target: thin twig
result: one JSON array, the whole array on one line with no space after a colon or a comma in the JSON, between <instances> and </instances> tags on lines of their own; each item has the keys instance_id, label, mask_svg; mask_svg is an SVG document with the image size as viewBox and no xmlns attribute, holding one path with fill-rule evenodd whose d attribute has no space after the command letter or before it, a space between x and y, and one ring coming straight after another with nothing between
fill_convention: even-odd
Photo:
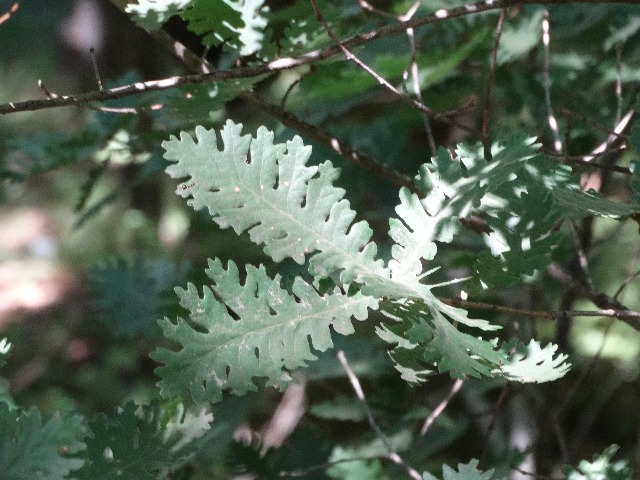
<instances>
[{"instance_id":1,"label":"thin twig","mask_svg":"<svg viewBox=\"0 0 640 480\"><path fill-rule=\"evenodd\" d=\"M545 9L542 21L542 37L544 56L543 81L544 94L549 126L554 138L554 148L557 153L562 153L562 144L560 137L557 120L552 107L550 89L551 91L550 66L550 26L548 10Z\"/></svg>"},{"instance_id":2,"label":"thin twig","mask_svg":"<svg viewBox=\"0 0 640 480\"><path fill-rule=\"evenodd\" d=\"M580 268L582 281L590 290L594 289L593 279L592 278L589 270L588 257L584 247L582 244L579 231L575 223L571 222L571 227L572 235L576 249L576 257L578 261L577 263Z\"/></svg>"},{"instance_id":3,"label":"thin twig","mask_svg":"<svg viewBox=\"0 0 640 480\"><path fill-rule=\"evenodd\" d=\"M94 73L99 90L101 91L103 90L103 86L98 67L95 52L95 50L92 46L90 49L90 55L94 72Z\"/></svg>"},{"instance_id":4,"label":"thin twig","mask_svg":"<svg viewBox=\"0 0 640 480\"><path fill-rule=\"evenodd\" d=\"M616 291L613 296L614 299L617 299L627 286L636 278L640 275L640 269L634 273L632 271L634 267L640 260L640 250L638 250L632 260L628 265L626 271L624 280Z\"/></svg>"},{"instance_id":5,"label":"thin twig","mask_svg":"<svg viewBox=\"0 0 640 480\"><path fill-rule=\"evenodd\" d=\"M422 427L420 432L420 436L424 436L428 431L437 418L446 408L453 397L455 396L462 386L464 382L460 379L456 379L451 388L447 396L442 400L425 421Z\"/></svg>"},{"instance_id":6,"label":"thin twig","mask_svg":"<svg viewBox=\"0 0 640 480\"><path fill-rule=\"evenodd\" d=\"M140 114L141 111L150 110L157 110L164 107L162 104L154 104L147 107L140 107L136 108L128 107L110 107L91 105L87 105L87 109L109 113L124 114L130 114L135 115ZM40 78L37 82L38 86L48 98L52 99L59 98L59 95L51 91L46 87Z\"/></svg>"},{"instance_id":7,"label":"thin twig","mask_svg":"<svg viewBox=\"0 0 640 480\"><path fill-rule=\"evenodd\" d=\"M416 470L405 462L393 448L375 420L366 400L363 390L357 377L351 368L346 358L344 351L340 350L337 354L337 357L343 367L367 417L369 423L371 427L382 442L388 453L388 458L397 464L403 467L409 476L415 480L422 480L422 475Z\"/></svg>"},{"instance_id":8,"label":"thin twig","mask_svg":"<svg viewBox=\"0 0 640 480\"><path fill-rule=\"evenodd\" d=\"M558 113L569 118L575 118L595 129L614 137L620 137L628 140L628 135L624 133L618 132L600 124L594 121L588 117L582 114L575 112L563 107L558 109ZM617 117L614 123L617 125L621 122L621 118Z\"/></svg>"},{"instance_id":9,"label":"thin twig","mask_svg":"<svg viewBox=\"0 0 640 480\"><path fill-rule=\"evenodd\" d=\"M411 51L410 63L407 69L403 74L403 79L406 81L410 71L412 83L413 93L416 99L420 102L424 104L424 98L420 87L418 66L416 61L417 53L417 48L415 40L415 33L413 28L409 28L407 31L407 36L409 40ZM432 156L436 156L437 149L429 117L425 112L421 112L421 115L430 150Z\"/></svg>"},{"instance_id":10,"label":"thin twig","mask_svg":"<svg viewBox=\"0 0 640 480\"><path fill-rule=\"evenodd\" d=\"M616 140L620 141L621 137L630 127L636 115L635 111L633 109L628 111L616 125L608 138L595 149L591 153L590 155L584 157L585 161L590 161L600 154L608 150L610 145L612 145Z\"/></svg>"},{"instance_id":11,"label":"thin twig","mask_svg":"<svg viewBox=\"0 0 640 480\"><path fill-rule=\"evenodd\" d=\"M487 81L487 89L485 95L485 101L483 111L483 116L481 138L486 152L490 152L488 133L491 114L491 106L492 92L495 79L495 71L497 63L497 53L499 46L502 33L504 19L506 14L506 9L501 9L499 17L496 26L494 44L492 52L489 70L489 77Z\"/></svg>"},{"instance_id":12,"label":"thin twig","mask_svg":"<svg viewBox=\"0 0 640 480\"><path fill-rule=\"evenodd\" d=\"M633 321L632 326L638 322L638 327L633 327L640 330L640 312L630 310L625 308L610 308L595 310L577 310L555 311L533 310L521 309L494 304L451 298L437 298L447 305L469 309L474 309L483 310L532 318L539 318L549 320L555 320L562 316L571 317L611 317L627 321Z\"/></svg>"},{"instance_id":13,"label":"thin twig","mask_svg":"<svg viewBox=\"0 0 640 480\"><path fill-rule=\"evenodd\" d=\"M424 97L420 85L417 61L417 46L415 36L415 30L409 27L406 32L410 47L410 58L408 67L403 73L403 79L406 84L410 74L413 93L416 99L420 102L424 104ZM421 111L421 117L427 138L430 150L432 156L436 156L437 150L429 116L425 113ZM417 0L406 13L397 19L403 21L411 19L419 7L421 0Z\"/></svg>"},{"instance_id":14,"label":"thin twig","mask_svg":"<svg viewBox=\"0 0 640 480\"><path fill-rule=\"evenodd\" d=\"M46 87L41 79L38 79L37 83L38 87L42 90L46 97L51 99L59 97L58 96L58 95L52 92Z\"/></svg>"},{"instance_id":15,"label":"thin twig","mask_svg":"<svg viewBox=\"0 0 640 480\"><path fill-rule=\"evenodd\" d=\"M620 319L635 329L640 331L640 312L632 311L615 299L610 297L603 293L596 291L578 280L556 263L551 263L546 270L549 275L567 288L570 292L588 299L602 310L597 311L603 313L609 313L601 316L608 316ZM576 315L568 315L568 312L561 312L566 316L578 316Z\"/></svg>"},{"instance_id":16,"label":"thin twig","mask_svg":"<svg viewBox=\"0 0 640 480\"><path fill-rule=\"evenodd\" d=\"M557 479L553 477L538 474L533 472L529 472L521 469L517 467L512 467L513 469L514 470L521 474L540 480L562 480L559 478ZM562 479L566 478L563 475Z\"/></svg>"},{"instance_id":17,"label":"thin twig","mask_svg":"<svg viewBox=\"0 0 640 480\"><path fill-rule=\"evenodd\" d=\"M273 117L283 124L317 141L338 154L346 160L369 171L373 174L388 181L397 187L405 187L422 198L426 194L418 189L411 178L377 161L371 157L341 141L317 127L302 120L284 109L284 104L288 90L279 106L270 103L249 92L240 94L240 98ZM190 50L169 36L166 32L161 30L154 32L150 32L155 39L169 50L187 66L192 71L204 73L212 72L213 68L206 60L199 57ZM311 65L311 70L315 67Z\"/></svg>"},{"instance_id":18,"label":"thin twig","mask_svg":"<svg viewBox=\"0 0 640 480\"><path fill-rule=\"evenodd\" d=\"M615 49L616 53L616 73L615 92L617 100L616 117L615 123L617 124L620 122L622 115L623 100L622 95L622 80L621 76L622 62L622 48L621 44L617 44Z\"/></svg>"},{"instance_id":19,"label":"thin twig","mask_svg":"<svg viewBox=\"0 0 640 480\"><path fill-rule=\"evenodd\" d=\"M377 81L381 85L400 99L409 105L421 112L434 117L438 116L437 113L419 101L411 98L403 94L383 77L376 72L348 49L335 34L320 11L315 0L309 0L312 6L317 20L320 22L326 32L342 52L347 60L351 61ZM470 133L476 133L473 129L465 125L460 124L445 117L442 120Z\"/></svg>"},{"instance_id":20,"label":"thin twig","mask_svg":"<svg viewBox=\"0 0 640 480\"><path fill-rule=\"evenodd\" d=\"M591 161L586 159L588 157L582 156L575 156L559 155L552 152L542 151L548 159L571 165L576 165L620 173L628 175L635 175L629 168L617 165L613 165ZM620 146L619 148L612 150L608 150L595 156L591 156L588 158L596 158L604 156L608 154L619 152L625 150L625 146Z\"/></svg>"}]
</instances>

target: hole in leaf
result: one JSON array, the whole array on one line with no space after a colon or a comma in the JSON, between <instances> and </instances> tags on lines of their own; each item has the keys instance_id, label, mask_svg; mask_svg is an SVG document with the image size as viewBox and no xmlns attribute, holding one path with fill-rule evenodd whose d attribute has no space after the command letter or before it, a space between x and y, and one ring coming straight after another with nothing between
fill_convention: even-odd
<instances>
[{"instance_id":1,"label":"hole in leaf","mask_svg":"<svg viewBox=\"0 0 640 480\"><path fill-rule=\"evenodd\" d=\"M257 347L255 347L254 352L256 359L260 360L259 359L260 357L259 352L259 348Z\"/></svg>"},{"instance_id":2,"label":"hole in leaf","mask_svg":"<svg viewBox=\"0 0 640 480\"><path fill-rule=\"evenodd\" d=\"M225 306L227 312L232 319L238 321L240 320L240 316L233 310L228 306Z\"/></svg>"}]
</instances>

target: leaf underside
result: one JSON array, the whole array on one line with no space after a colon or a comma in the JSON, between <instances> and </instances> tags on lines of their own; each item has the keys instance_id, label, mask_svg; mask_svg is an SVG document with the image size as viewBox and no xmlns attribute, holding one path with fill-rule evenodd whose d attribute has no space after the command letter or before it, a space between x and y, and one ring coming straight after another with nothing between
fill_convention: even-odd
<instances>
[{"instance_id":1,"label":"leaf underside","mask_svg":"<svg viewBox=\"0 0 640 480\"><path fill-rule=\"evenodd\" d=\"M346 335L353 332L351 317L362 320L368 317L368 308L377 309L377 301L358 293L348 295L337 288L322 295L312 286L297 277L294 281L290 292L281 287L281 276L269 277L264 268L248 266L245 282L241 283L237 266L231 261L225 269L218 259L209 262L207 273L214 284L204 288L201 296L192 284L187 290L177 289L182 305L190 311L190 322L180 319L174 324L166 318L161 324L166 337L183 346L178 352L159 348L151 357L165 365L156 369L162 378L160 384L163 395L179 395L185 397L188 391L197 403L220 400L224 389L239 394L255 390L254 377L265 377L268 385L283 387L290 381L289 371L305 366L307 362L316 358L311 350L324 351L332 346L331 331Z\"/></svg>"}]
</instances>

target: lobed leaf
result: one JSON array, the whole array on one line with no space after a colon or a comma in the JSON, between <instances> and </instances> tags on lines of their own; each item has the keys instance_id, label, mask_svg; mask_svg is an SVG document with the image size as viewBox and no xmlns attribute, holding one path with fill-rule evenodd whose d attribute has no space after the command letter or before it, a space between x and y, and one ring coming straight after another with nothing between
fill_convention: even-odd
<instances>
[{"instance_id":1,"label":"lobed leaf","mask_svg":"<svg viewBox=\"0 0 640 480\"><path fill-rule=\"evenodd\" d=\"M372 231L364 221L352 224L355 214L343 197L345 191L331 185L340 173L329 161L317 166L305 166L312 150L298 136L284 144L273 144L274 134L261 126L255 138L248 135L241 135L242 125L228 121L220 133L224 149L219 150L215 131L197 127L195 131L197 142L188 134L182 133L180 139L175 138L163 143L166 159L175 163L166 169L173 178L189 178L178 187L177 193L185 198L191 197L189 204L197 210L206 207L216 223L223 228L232 227L237 234L248 230L251 240L258 244L265 244L265 251L277 262L289 257L300 264L304 263L306 255L318 252L310 259L310 272L317 276L326 277L340 270L342 283L350 283L358 272L382 272L381 262L375 260L377 248L370 240Z\"/></svg>"},{"instance_id":2,"label":"lobed leaf","mask_svg":"<svg viewBox=\"0 0 640 480\"><path fill-rule=\"evenodd\" d=\"M401 300L383 304L382 310L384 314L393 319L401 319L400 323L388 325L377 329L378 335L384 340L398 346L389 354L406 381L421 382L431 373L434 366L442 373L448 372L455 378L490 376L494 368L505 362L506 356L500 351L495 349L494 343L473 336L458 329L445 317L445 313L454 321L485 330L493 330L500 328L482 320L467 319L465 311L443 304L435 298L430 307L426 302Z\"/></svg>"},{"instance_id":3,"label":"lobed leaf","mask_svg":"<svg viewBox=\"0 0 640 480\"><path fill-rule=\"evenodd\" d=\"M558 345L550 344L543 348L535 340L531 340L529 344L522 348L517 349L506 364L501 366L495 373L502 373L507 379L524 383L539 383L553 381L563 377L569 371L570 365L564 361L569 357L565 354L559 354L554 358Z\"/></svg>"},{"instance_id":4,"label":"lobed leaf","mask_svg":"<svg viewBox=\"0 0 640 480\"><path fill-rule=\"evenodd\" d=\"M171 17L179 13L194 3L195 0L139 0L135 3L131 2L126 5L125 11L132 16L135 21L142 27L148 30L157 30Z\"/></svg>"},{"instance_id":5,"label":"lobed leaf","mask_svg":"<svg viewBox=\"0 0 640 480\"><path fill-rule=\"evenodd\" d=\"M361 321L367 317L369 308L377 308L377 301L358 293L349 296L337 288L322 295L313 287L296 276L290 293L281 286L281 277L270 278L263 267L248 266L246 280L241 284L238 268L230 261L226 270L218 259L209 262L208 275L214 283L200 295L192 284L185 290L177 289L183 307L189 309L192 325L181 319L175 324L166 318L161 324L167 338L181 344L181 350L175 352L159 348L151 357L165 364L156 370L162 378L160 385L164 396L178 395L184 397L189 392L196 403L219 400L224 389L239 394L256 390L253 377L266 377L268 385L283 387L290 379L288 371L305 366L307 362L316 358L311 349L324 351L332 346L331 330L344 335L352 333L351 316Z\"/></svg>"},{"instance_id":6,"label":"lobed leaf","mask_svg":"<svg viewBox=\"0 0 640 480\"><path fill-rule=\"evenodd\" d=\"M458 464L458 471L456 471L447 465L443 465L443 480L499 480L494 474L496 472L492 468L484 473L477 468L479 463L478 459L473 459L467 464ZM434 476L427 472L423 472L423 480L437 480L437 477Z\"/></svg>"}]
</instances>

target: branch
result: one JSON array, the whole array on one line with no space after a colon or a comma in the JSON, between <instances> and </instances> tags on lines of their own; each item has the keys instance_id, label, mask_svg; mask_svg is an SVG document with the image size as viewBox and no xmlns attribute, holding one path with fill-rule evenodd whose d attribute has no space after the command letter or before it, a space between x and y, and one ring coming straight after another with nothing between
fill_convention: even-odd
<instances>
[{"instance_id":1,"label":"branch","mask_svg":"<svg viewBox=\"0 0 640 480\"><path fill-rule=\"evenodd\" d=\"M533 318L540 318L548 320L554 320L561 317L611 317L623 320L628 323L637 330L640 330L640 312L631 310L618 302L605 296L608 301L599 301L600 305L591 298L587 297L595 304L602 308L598 310L570 310L562 311L528 310L493 304L452 298L437 298L447 305L469 309L473 309L484 310ZM595 293L595 298L601 298L604 294ZM563 273L568 276L567 272Z\"/></svg>"},{"instance_id":2,"label":"branch","mask_svg":"<svg viewBox=\"0 0 640 480\"><path fill-rule=\"evenodd\" d=\"M405 187L423 199L425 193L418 189L410 177L376 161L371 157L355 149L313 125L307 123L288 112L279 106L269 103L252 94L242 94L242 99L276 118L282 123L312 138L331 149L350 162L367 170L375 175L388 181L397 187Z\"/></svg>"},{"instance_id":3,"label":"branch","mask_svg":"<svg viewBox=\"0 0 640 480\"><path fill-rule=\"evenodd\" d=\"M599 312L607 313L604 316L614 317L624 321L636 330L640 330L640 312L636 312L629 309L624 305L615 299L610 297L603 293L599 292L579 281L565 270L559 264L553 263L547 267L547 273L553 278L565 286L570 291L589 300L594 304L600 308Z\"/></svg>"},{"instance_id":4,"label":"branch","mask_svg":"<svg viewBox=\"0 0 640 480\"><path fill-rule=\"evenodd\" d=\"M53 99L41 99L7 103L0 105L0 115L24 111L32 111L50 108L84 105L91 102L100 102L135 95L146 92L164 90L195 84L255 77L321 61L341 53L341 49L336 45L325 49L311 51L299 56L278 59L262 65L250 67L239 67L234 69L183 76L176 76L163 79L137 83L107 90L75 95L68 95ZM365 44L373 40L396 34L405 33L408 28L414 28L452 18L505 8L511 6L523 4L608 3L637 3L637 0L524 0L520 1L508 0L487 0L449 9L441 9L431 14L358 34L347 40L340 42L346 49ZM448 114L432 112L431 117L437 120L448 121Z\"/></svg>"}]
</instances>

